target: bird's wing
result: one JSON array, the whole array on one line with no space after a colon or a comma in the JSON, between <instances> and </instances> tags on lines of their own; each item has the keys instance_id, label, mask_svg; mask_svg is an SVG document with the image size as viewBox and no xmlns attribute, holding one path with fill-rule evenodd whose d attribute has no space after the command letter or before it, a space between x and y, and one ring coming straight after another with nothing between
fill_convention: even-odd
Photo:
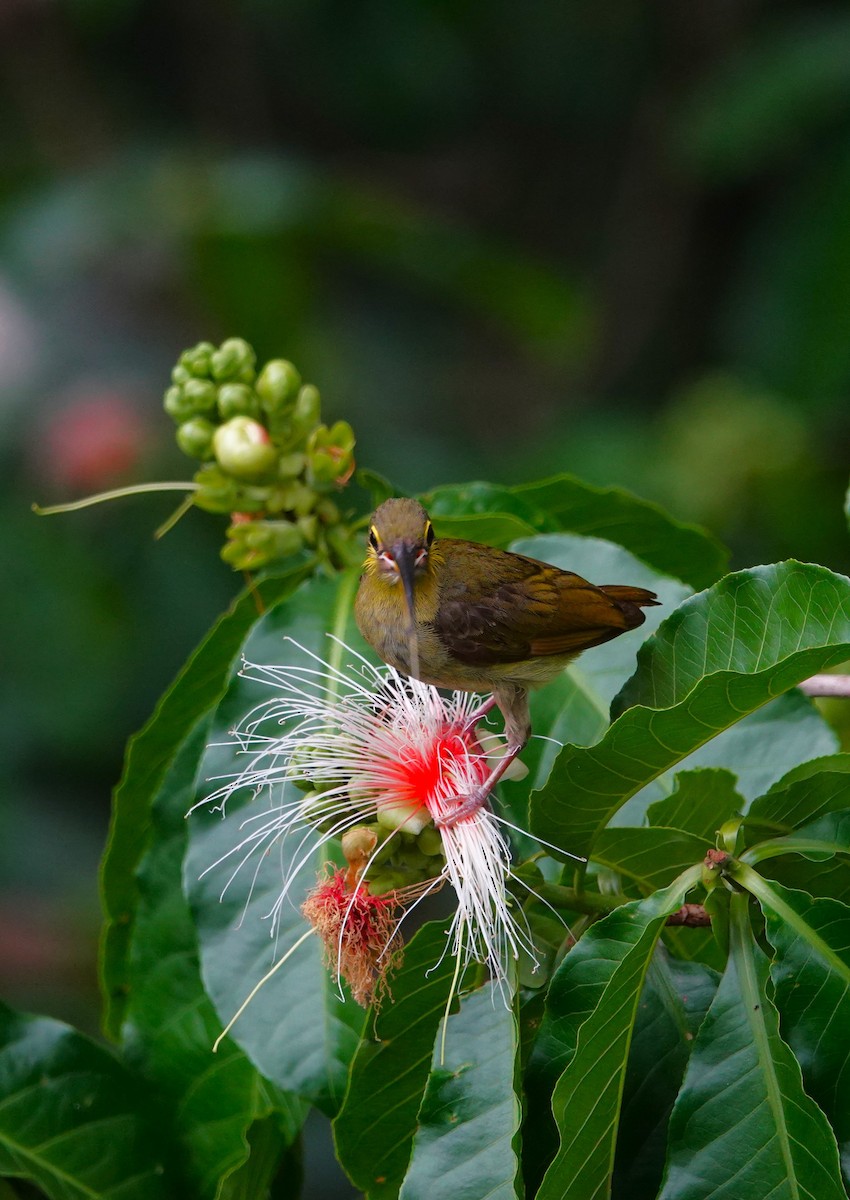
<instances>
[{"instance_id":1,"label":"bird's wing","mask_svg":"<svg viewBox=\"0 0 850 1200\"><path fill-rule=\"evenodd\" d=\"M439 638L453 658L472 665L504 664L553 655L570 655L612 638L644 621L639 605L655 603L653 594L643 589L612 586L610 593L576 575L522 556L452 539L441 539L440 600L433 624Z\"/></svg>"}]
</instances>

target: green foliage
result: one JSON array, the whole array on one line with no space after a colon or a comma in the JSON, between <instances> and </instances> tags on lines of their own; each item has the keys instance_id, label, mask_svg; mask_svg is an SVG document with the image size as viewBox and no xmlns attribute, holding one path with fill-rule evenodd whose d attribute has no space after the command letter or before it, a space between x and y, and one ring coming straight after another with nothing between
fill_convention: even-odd
<instances>
[{"instance_id":1,"label":"green foliage","mask_svg":"<svg viewBox=\"0 0 850 1200\"><path fill-rule=\"evenodd\" d=\"M310 822L282 840L274 835L281 806L318 803L292 779L268 791L260 758L253 784L220 797L253 750L234 742L234 730L275 712L276 678L261 669L312 655L331 664L322 686L332 694L368 652L352 623L356 573L300 571L259 581L213 629L130 748L102 872L106 923L102 965L107 1030L118 1045L113 1053L54 1023L3 1012L0 1053L0 1175L29 1179L53 1198L180 1195L188 1200L243 1200L296 1195L299 1131L310 1104L332 1117L336 1155L355 1186L373 1200L415 1200L436 1195L632 1200L837 1198L846 1194L840 1166L850 1158L847 1028L850 1012L850 760L796 684L850 655L850 581L819 567L790 562L716 578L723 560L711 540L624 493L605 494L563 477L518 489L479 484L437 490L428 497L438 533L481 536L604 582L650 586L662 600L640 631L598 646L532 699L534 739L525 754L530 775L502 787L511 822L525 827L529 792L532 837L518 830L508 896L518 927L533 943L493 981L474 963L461 971L446 940L453 904L450 886L421 902L428 920L389 969L383 1003L365 1014L335 977L340 935L324 949L299 909L332 860L354 862L331 835L319 847ZM404 851L427 867L427 854L412 835ZM305 753L322 728L305 727Z\"/></svg>"}]
</instances>

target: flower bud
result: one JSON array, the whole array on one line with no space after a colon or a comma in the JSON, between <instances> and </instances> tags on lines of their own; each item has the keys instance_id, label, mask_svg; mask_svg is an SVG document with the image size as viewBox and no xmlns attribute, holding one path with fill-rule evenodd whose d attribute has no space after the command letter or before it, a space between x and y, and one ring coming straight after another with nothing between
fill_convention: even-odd
<instances>
[{"instance_id":1,"label":"flower bud","mask_svg":"<svg viewBox=\"0 0 850 1200\"><path fill-rule=\"evenodd\" d=\"M198 470L194 477L197 488L193 497L194 504L205 511L216 513L231 513L237 509L245 507L243 498L240 494L239 486L235 480L224 474L217 466L209 465Z\"/></svg>"},{"instance_id":2,"label":"flower bud","mask_svg":"<svg viewBox=\"0 0 850 1200\"><path fill-rule=\"evenodd\" d=\"M181 385L187 382L193 376L189 370L178 363L171 371L171 376L172 382L176 385Z\"/></svg>"},{"instance_id":3,"label":"flower bud","mask_svg":"<svg viewBox=\"0 0 850 1200\"><path fill-rule=\"evenodd\" d=\"M212 376L217 382L236 381L250 384L254 382L256 357L252 347L241 338L230 338L223 342L219 348L211 355L210 363Z\"/></svg>"},{"instance_id":4,"label":"flower bud","mask_svg":"<svg viewBox=\"0 0 850 1200\"><path fill-rule=\"evenodd\" d=\"M212 454L212 444L216 428L208 419L201 417L193 417L179 426L176 433L176 438L179 448L190 457L202 460L208 460Z\"/></svg>"},{"instance_id":5,"label":"flower bud","mask_svg":"<svg viewBox=\"0 0 850 1200\"><path fill-rule=\"evenodd\" d=\"M443 845L442 838L438 829L432 825L428 825L422 831L417 840L417 848L425 855L431 857L443 854Z\"/></svg>"},{"instance_id":6,"label":"flower bud","mask_svg":"<svg viewBox=\"0 0 850 1200\"><path fill-rule=\"evenodd\" d=\"M301 376L291 362L281 359L273 359L266 363L256 382L256 389L265 411L271 414L280 412L295 396L301 384Z\"/></svg>"},{"instance_id":7,"label":"flower bud","mask_svg":"<svg viewBox=\"0 0 850 1200\"><path fill-rule=\"evenodd\" d=\"M313 385L303 385L299 391L294 410L294 417L299 427L306 432L311 429L319 422L321 414L321 402L319 390Z\"/></svg>"},{"instance_id":8,"label":"flower bud","mask_svg":"<svg viewBox=\"0 0 850 1200\"><path fill-rule=\"evenodd\" d=\"M208 378L211 372L211 362L212 356L215 352L215 348L212 343L203 341L182 352L178 361L178 367L174 370L184 369L188 374L197 378Z\"/></svg>"},{"instance_id":9,"label":"flower bud","mask_svg":"<svg viewBox=\"0 0 850 1200\"><path fill-rule=\"evenodd\" d=\"M342 834L341 843L343 856L350 865L363 866L377 845L378 839L376 833L367 827L360 825L347 830Z\"/></svg>"},{"instance_id":10,"label":"flower bud","mask_svg":"<svg viewBox=\"0 0 850 1200\"><path fill-rule=\"evenodd\" d=\"M260 405L259 398L254 390L245 383L225 383L219 388L217 397L218 411L223 422L237 416L247 416L253 418L260 418Z\"/></svg>"},{"instance_id":11,"label":"flower bud","mask_svg":"<svg viewBox=\"0 0 850 1200\"><path fill-rule=\"evenodd\" d=\"M303 544L300 532L295 524L287 521L241 521L231 525L227 531L227 542L221 552L222 559L238 570L256 570L272 562L289 557L298 552Z\"/></svg>"},{"instance_id":12,"label":"flower bud","mask_svg":"<svg viewBox=\"0 0 850 1200\"><path fill-rule=\"evenodd\" d=\"M282 479L294 479L302 473L306 464L306 457L303 453L297 452L281 455L278 462L278 476Z\"/></svg>"},{"instance_id":13,"label":"flower bud","mask_svg":"<svg viewBox=\"0 0 850 1200\"><path fill-rule=\"evenodd\" d=\"M400 889L407 885L410 881L407 873L402 870L392 868L388 868L369 875L368 879L369 893L373 896L380 896Z\"/></svg>"},{"instance_id":14,"label":"flower bud","mask_svg":"<svg viewBox=\"0 0 850 1200\"><path fill-rule=\"evenodd\" d=\"M213 412L216 406L217 398L217 389L211 381L202 379L192 378L180 387L185 401L191 406L193 415L200 415Z\"/></svg>"},{"instance_id":15,"label":"flower bud","mask_svg":"<svg viewBox=\"0 0 850 1200\"><path fill-rule=\"evenodd\" d=\"M270 473L276 465L278 453L264 426L246 416L235 416L217 429L213 441L215 456L223 470L238 479L250 482L259 480Z\"/></svg>"},{"instance_id":16,"label":"flower bud","mask_svg":"<svg viewBox=\"0 0 850 1200\"><path fill-rule=\"evenodd\" d=\"M426 807L420 801L406 801L394 798L387 798L379 801L376 814L378 823L388 830L394 830L401 829L416 836L420 834L425 827L430 821L430 817Z\"/></svg>"},{"instance_id":17,"label":"flower bud","mask_svg":"<svg viewBox=\"0 0 850 1200\"><path fill-rule=\"evenodd\" d=\"M338 421L331 427L320 425L313 432L308 441L307 451L308 459L308 474L312 481L318 484L342 483L347 481L354 467L353 451L355 440L351 426L346 421Z\"/></svg>"},{"instance_id":18,"label":"flower bud","mask_svg":"<svg viewBox=\"0 0 850 1200\"><path fill-rule=\"evenodd\" d=\"M191 403L185 398L182 385L173 385L165 391L163 398L163 406L165 411L173 420L179 424L195 415L195 410Z\"/></svg>"}]
</instances>

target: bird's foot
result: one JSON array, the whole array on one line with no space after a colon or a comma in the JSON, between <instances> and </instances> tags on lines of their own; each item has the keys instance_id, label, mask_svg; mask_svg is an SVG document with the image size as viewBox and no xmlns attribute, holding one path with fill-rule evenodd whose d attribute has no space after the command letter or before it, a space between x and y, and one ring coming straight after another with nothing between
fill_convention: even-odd
<instances>
[{"instance_id":1,"label":"bird's foot","mask_svg":"<svg viewBox=\"0 0 850 1200\"><path fill-rule=\"evenodd\" d=\"M496 703L495 697L491 696L469 715L465 720L464 727L467 732L471 732L480 721L495 707Z\"/></svg>"},{"instance_id":2,"label":"bird's foot","mask_svg":"<svg viewBox=\"0 0 850 1200\"><path fill-rule=\"evenodd\" d=\"M449 828L472 816L485 806L489 795L489 788L482 786L474 789L465 795L456 797L455 802L456 806L448 812L434 819L437 828Z\"/></svg>"}]
</instances>

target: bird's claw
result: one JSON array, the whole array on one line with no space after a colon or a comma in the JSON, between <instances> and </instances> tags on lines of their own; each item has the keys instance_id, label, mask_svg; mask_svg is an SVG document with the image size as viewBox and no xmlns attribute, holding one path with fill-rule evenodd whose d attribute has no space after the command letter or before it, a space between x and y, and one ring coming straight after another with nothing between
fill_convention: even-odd
<instances>
[{"instance_id":1,"label":"bird's claw","mask_svg":"<svg viewBox=\"0 0 850 1200\"><path fill-rule=\"evenodd\" d=\"M444 814L435 818L435 825L439 828L450 828L462 821L472 816L485 806L490 791L482 787L475 789L466 795L455 798L456 807Z\"/></svg>"}]
</instances>

